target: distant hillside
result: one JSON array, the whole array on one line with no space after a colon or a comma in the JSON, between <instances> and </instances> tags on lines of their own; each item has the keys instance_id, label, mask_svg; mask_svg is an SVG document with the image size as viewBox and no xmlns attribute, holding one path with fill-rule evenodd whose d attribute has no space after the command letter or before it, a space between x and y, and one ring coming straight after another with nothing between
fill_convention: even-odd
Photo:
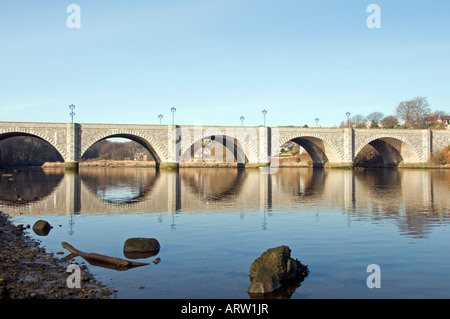
<instances>
[{"instance_id":1,"label":"distant hillside","mask_svg":"<svg viewBox=\"0 0 450 319\"><path fill-rule=\"evenodd\" d=\"M145 148L138 143L133 141L125 142L111 142L107 140L103 140L96 143L86 151L81 160L95 159L108 160L133 160L136 158L143 160L147 159L152 162L153 158L146 148Z\"/></svg>"}]
</instances>

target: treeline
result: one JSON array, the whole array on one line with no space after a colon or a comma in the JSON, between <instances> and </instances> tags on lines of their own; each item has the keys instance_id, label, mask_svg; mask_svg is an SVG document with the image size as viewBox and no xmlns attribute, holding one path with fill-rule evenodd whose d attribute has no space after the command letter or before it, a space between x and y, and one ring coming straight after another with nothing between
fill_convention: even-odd
<instances>
[{"instance_id":1,"label":"treeline","mask_svg":"<svg viewBox=\"0 0 450 319\"><path fill-rule=\"evenodd\" d=\"M390 129L394 128L435 129L445 129L445 124L444 123L437 121L438 116L449 116L448 112L438 109L433 111L428 102L426 97L417 97L412 99L400 102L394 110L395 115L391 115L385 116L383 113L375 111L365 116L361 114L357 114L350 117L350 113L346 114L349 116L346 123L342 122L340 127L367 128L385 128Z\"/></svg>"},{"instance_id":2,"label":"treeline","mask_svg":"<svg viewBox=\"0 0 450 319\"><path fill-rule=\"evenodd\" d=\"M106 140L101 140L89 148L85 153L82 158L82 160L96 159L103 160L134 160L135 158L139 160L145 160L152 161L153 158L146 148L138 143L133 141L125 142L113 142Z\"/></svg>"},{"instance_id":3,"label":"treeline","mask_svg":"<svg viewBox=\"0 0 450 319\"><path fill-rule=\"evenodd\" d=\"M56 149L47 142L39 138L30 136L15 136L0 141L0 167L21 166L41 166L47 162L63 162L64 160ZM147 160L152 161L153 159L149 152L142 146L134 141L124 142L111 142L107 140L103 140L96 143L86 151L81 160L97 159L106 160L133 160L136 158L140 160Z\"/></svg>"},{"instance_id":4,"label":"treeline","mask_svg":"<svg viewBox=\"0 0 450 319\"><path fill-rule=\"evenodd\" d=\"M47 142L41 139L29 136L17 136L15 137L11 137L0 141L0 167L15 166L41 166L46 162L63 162L63 159L57 150Z\"/></svg>"}]
</instances>

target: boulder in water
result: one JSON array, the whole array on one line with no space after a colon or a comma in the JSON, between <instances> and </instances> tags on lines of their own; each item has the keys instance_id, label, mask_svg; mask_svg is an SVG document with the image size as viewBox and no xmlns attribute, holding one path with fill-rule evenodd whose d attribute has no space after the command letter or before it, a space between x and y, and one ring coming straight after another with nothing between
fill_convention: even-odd
<instances>
[{"instance_id":1,"label":"boulder in water","mask_svg":"<svg viewBox=\"0 0 450 319\"><path fill-rule=\"evenodd\" d=\"M281 246L269 249L253 262L250 269L250 277L251 283L248 289L248 294L262 294L269 293L285 285L289 285L296 282L301 282L309 273L308 267L296 259L291 258L291 249L287 246Z\"/></svg>"},{"instance_id":2,"label":"boulder in water","mask_svg":"<svg viewBox=\"0 0 450 319\"><path fill-rule=\"evenodd\" d=\"M136 238L130 238L125 241L123 251L124 249L124 255L128 258L146 258L157 255L160 249L160 245L158 241L154 238L145 238L140 237Z\"/></svg>"}]
</instances>

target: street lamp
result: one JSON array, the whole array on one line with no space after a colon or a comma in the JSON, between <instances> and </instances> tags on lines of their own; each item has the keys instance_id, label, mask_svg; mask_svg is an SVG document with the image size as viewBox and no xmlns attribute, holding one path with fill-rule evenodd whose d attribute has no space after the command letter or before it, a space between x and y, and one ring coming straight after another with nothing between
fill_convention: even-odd
<instances>
[{"instance_id":1,"label":"street lamp","mask_svg":"<svg viewBox=\"0 0 450 319\"><path fill-rule=\"evenodd\" d=\"M174 115L176 111L176 108L174 107L171 108L172 116L172 125L174 125Z\"/></svg>"},{"instance_id":2,"label":"street lamp","mask_svg":"<svg viewBox=\"0 0 450 319\"><path fill-rule=\"evenodd\" d=\"M316 125L317 128L318 126L319 118L317 118L315 119Z\"/></svg>"},{"instance_id":3,"label":"street lamp","mask_svg":"<svg viewBox=\"0 0 450 319\"><path fill-rule=\"evenodd\" d=\"M161 125L161 121L163 117L163 115L161 114L159 114L158 117L160 121L160 125Z\"/></svg>"},{"instance_id":4,"label":"street lamp","mask_svg":"<svg viewBox=\"0 0 450 319\"><path fill-rule=\"evenodd\" d=\"M352 113L348 112L346 113L347 119L347 127L349 127L349 118L351 114Z\"/></svg>"},{"instance_id":5,"label":"street lamp","mask_svg":"<svg viewBox=\"0 0 450 319\"><path fill-rule=\"evenodd\" d=\"M245 118L243 117L245 116L241 116L240 118L241 122L241 126L243 126L243 122Z\"/></svg>"},{"instance_id":6,"label":"street lamp","mask_svg":"<svg viewBox=\"0 0 450 319\"><path fill-rule=\"evenodd\" d=\"M75 107L72 103L70 106L69 104L69 107L71 111L70 115L71 115L72 122L73 124L73 119L75 114L74 111Z\"/></svg>"},{"instance_id":7,"label":"street lamp","mask_svg":"<svg viewBox=\"0 0 450 319\"><path fill-rule=\"evenodd\" d=\"M267 112L268 111L264 109L263 111L262 109L262 113L264 118L264 127L265 125L265 119Z\"/></svg>"}]
</instances>

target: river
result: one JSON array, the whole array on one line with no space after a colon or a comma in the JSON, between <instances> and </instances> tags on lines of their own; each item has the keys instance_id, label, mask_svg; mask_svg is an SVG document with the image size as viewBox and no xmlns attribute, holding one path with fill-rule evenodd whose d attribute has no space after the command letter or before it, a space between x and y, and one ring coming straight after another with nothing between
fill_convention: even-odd
<instances>
[{"instance_id":1,"label":"river","mask_svg":"<svg viewBox=\"0 0 450 319\"><path fill-rule=\"evenodd\" d=\"M207 169L184 168L177 172L142 168L81 168L77 174L57 169L23 169L14 171L12 176L2 175L0 182L0 208L13 217L14 223L32 225L39 219L46 219L53 227L47 235L38 235L29 228L28 233L60 259L69 254L60 244L64 241L83 251L124 258L123 245L128 238L137 237L156 238L162 247L157 255L138 259L150 265L122 271L91 265L80 257L75 258L76 262L87 266L97 278L117 291L117 298L202 299L248 299L249 271L252 262L269 248L288 245L292 256L308 266L310 273L299 286L275 297L298 299L346 298L450 298L450 282L447 277L450 266L450 213L449 208L450 170L428 169L377 169L355 170L337 169L283 168L269 172L265 170ZM369 278L375 278L378 287L370 287ZM375 277L369 265L378 265ZM160 263L152 263L158 257Z\"/></svg>"}]
</instances>

